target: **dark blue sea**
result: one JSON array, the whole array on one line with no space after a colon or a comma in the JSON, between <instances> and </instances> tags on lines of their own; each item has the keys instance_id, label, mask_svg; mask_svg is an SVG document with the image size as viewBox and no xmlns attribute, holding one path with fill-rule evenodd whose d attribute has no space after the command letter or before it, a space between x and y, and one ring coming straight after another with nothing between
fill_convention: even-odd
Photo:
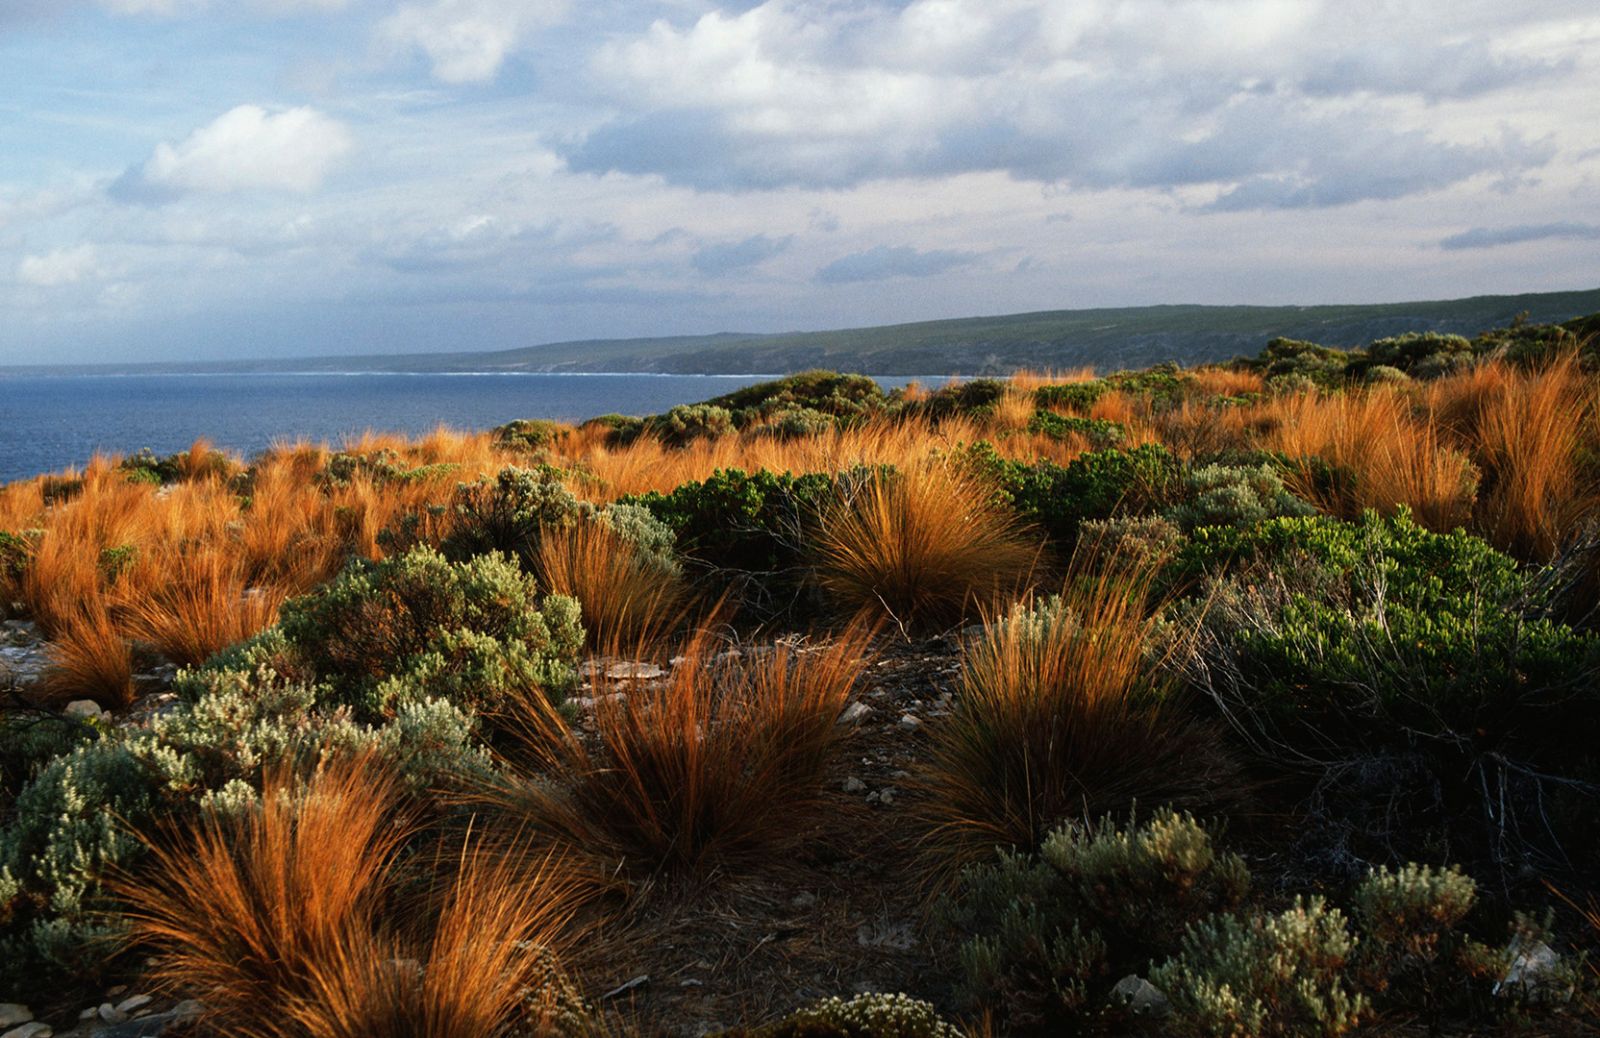
<instances>
[{"instance_id":1,"label":"dark blue sea","mask_svg":"<svg viewBox=\"0 0 1600 1038\"><path fill-rule=\"evenodd\" d=\"M305 438L333 442L366 431L424 433L442 424L461 430L486 429L517 418L548 418L573 421L611 412L640 415L661 412L677 404L701 401L762 380L765 376L598 374L435 374L276 374L0 375L0 483L82 465L97 451L128 454L147 447L162 455L185 449L199 436L248 457L283 439ZM883 378L885 386L904 385L906 378Z\"/></svg>"}]
</instances>

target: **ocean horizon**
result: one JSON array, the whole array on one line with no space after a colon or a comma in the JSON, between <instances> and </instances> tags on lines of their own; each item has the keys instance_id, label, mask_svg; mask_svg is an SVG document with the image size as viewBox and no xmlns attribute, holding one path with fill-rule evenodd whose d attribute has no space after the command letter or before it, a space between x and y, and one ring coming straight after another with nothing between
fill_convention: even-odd
<instances>
[{"instance_id":1,"label":"ocean horizon","mask_svg":"<svg viewBox=\"0 0 1600 1038\"><path fill-rule=\"evenodd\" d=\"M575 422L607 413L644 415L711 398L779 375L702 375L566 372L247 372L9 374L0 372L0 484L84 466L96 453L126 455L148 448L158 454L175 454L202 437L221 449L250 457L281 441L303 439L336 444L367 432L421 434L442 426L467 431L487 429L523 417ZM897 388L917 379L904 376L873 376L886 388Z\"/></svg>"}]
</instances>

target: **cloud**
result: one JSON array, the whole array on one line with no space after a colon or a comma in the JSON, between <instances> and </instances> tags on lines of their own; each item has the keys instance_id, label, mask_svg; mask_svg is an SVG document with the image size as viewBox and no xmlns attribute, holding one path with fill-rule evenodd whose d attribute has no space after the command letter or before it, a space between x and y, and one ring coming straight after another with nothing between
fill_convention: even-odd
<instances>
[{"instance_id":1,"label":"cloud","mask_svg":"<svg viewBox=\"0 0 1600 1038\"><path fill-rule=\"evenodd\" d=\"M713 244L700 248L691 259L692 266L702 273L714 276L719 276L755 266L785 251L793 241L792 236L773 238L765 234L759 234L740 241Z\"/></svg>"},{"instance_id":2,"label":"cloud","mask_svg":"<svg viewBox=\"0 0 1600 1038\"><path fill-rule=\"evenodd\" d=\"M352 135L342 123L314 109L303 106L274 113L253 105L238 106L176 144L160 143L148 160L127 170L108 190L119 201L159 204L192 193L224 193L248 190L274 190L306 193L316 189L353 146Z\"/></svg>"},{"instance_id":3,"label":"cloud","mask_svg":"<svg viewBox=\"0 0 1600 1038\"><path fill-rule=\"evenodd\" d=\"M1467 250L1553 239L1600 240L1600 225L1570 222L1560 222L1538 225L1516 225L1493 228L1474 228L1442 239L1439 244L1445 250Z\"/></svg>"},{"instance_id":4,"label":"cloud","mask_svg":"<svg viewBox=\"0 0 1600 1038\"><path fill-rule=\"evenodd\" d=\"M845 284L901 277L927 277L967 265L978 259L975 253L946 250L921 251L908 246L885 246L881 245L834 260L817 271L815 279L823 284Z\"/></svg>"},{"instance_id":5,"label":"cloud","mask_svg":"<svg viewBox=\"0 0 1600 1038\"><path fill-rule=\"evenodd\" d=\"M605 44L594 59L593 76L615 105L616 115L567 148L574 171L652 174L701 189L845 188L873 179L926 178L999 170L1019 179L1095 189L1214 187L1221 208L1322 207L1433 190L1485 173L1509 176L1549 161L1555 146L1508 135L1486 140L1447 136L1435 121L1416 118L1417 102L1472 99L1560 72L1562 62L1501 51L1491 10L1474 11L1482 31L1465 43L1424 0L1358 18L1329 0L1081 0L919 0L849 4L769 0L734 14L714 9L685 27L660 19L642 33ZM1550 18L1568 12L1561 0L1543 0Z\"/></svg>"},{"instance_id":6,"label":"cloud","mask_svg":"<svg viewBox=\"0 0 1600 1038\"><path fill-rule=\"evenodd\" d=\"M434 78L453 85L493 80L509 53L535 31L559 22L567 13L568 0L435 0L425 4L406 4L379 25L379 39L396 52L420 50L430 61Z\"/></svg>"},{"instance_id":7,"label":"cloud","mask_svg":"<svg viewBox=\"0 0 1600 1038\"><path fill-rule=\"evenodd\" d=\"M95 248L91 245L82 245L74 247L60 248L46 254L25 256L20 262L17 269L17 279L26 284L42 287L54 287L77 283L93 275L97 269L98 262Z\"/></svg>"}]
</instances>

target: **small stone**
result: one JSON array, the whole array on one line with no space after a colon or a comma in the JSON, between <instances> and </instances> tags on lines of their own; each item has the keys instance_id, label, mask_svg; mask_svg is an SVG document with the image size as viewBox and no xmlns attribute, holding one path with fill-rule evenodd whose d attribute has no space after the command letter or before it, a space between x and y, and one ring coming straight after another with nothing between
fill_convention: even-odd
<instances>
[{"instance_id":1,"label":"small stone","mask_svg":"<svg viewBox=\"0 0 1600 1038\"><path fill-rule=\"evenodd\" d=\"M872 708L864 703L858 701L849 705L841 714L838 719L838 724L857 724L868 715L872 713Z\"/></svg>"},{"instance_id":2,"label":"small stone","mask_svg":"<svg viewBox=\"0 0 1600 1038\"><path fill-rule=\"evenodd\" d=\"M792 898L790 903L793 907L801 909L812 907L817 901L817 897L815 893L807 891L796 895Z\"/></svg>"},{"instance_id":3,"label":"small stone","mask_svg":"<svg viewBox=\"0 0 1600 1038\"><path fill-rule=\"evenodd\" d=\"M919 717L909 713L904 713L899 720L899 727L905 730L914 731L920 728L923 723Z\"/></svg>"},{"instance_id":4,"label":"small stone","mask_svg":"<svg viewBox=\"0 0 1600 1038\"><path fill-rule=\"evenodd\" d=\"M119 1011L131 1014L153 1002L153 996L146 994L136 994L125 999L114 1007Z\"/></svg>"},{"instance_id":5,"label":"small stone","mask_svg":"<svg viewBox=\"0 0 1600 1038\"><path fill-rule=\"evenodd\" d=\"M98 1007L88 1007L80 1011L79 1018L80 1021L93 1019L97 1017L98 1011Z\"/></svg>"},{"instance_id":6,"label":"small stone","mask_svg":"<svg viewBox=\"0 0 1600 1038\"><path fill-rule=\"evenodd\" d=\"M85 720L102 716L104 712L97 702L87 699L70 701L63 710L64 715L70 718Z\"/></svg>"},{"instance_id":7,"label":"small stone","mask_svg":"<svg viewBox=\"0 0 1600 1038\"><path fill-rule=\"evenodd\" d=\"M1170 1010L1170 1002L1162 990L1139 976L1130 974L1119 980L1110 993L1109 1000L1112 1005L1126 1009L1134 1015L1144 1017L1158 1017L1166 1015Z\"/></svg>"},{"instance_id":8,"label":"small stone","mask_svg":"<svg viewBox=\"0 0 1600 1038\"><path fill-rule=\"evenodd\" d=\"M105 996L108 998L115 998L124 995L128 990L128 986L124 984L119 984L106 989Z\"/></svg>"},{"instance_id":9,"label":"small stone","mask_svg":"<svg viewBox=\"0 0 1600 1038\"><path fill-rule=\"evenodd\" d=\"M102 1004L98 1009L98 1014L101 1020L109 1024L117 1024L125 1022L129 1019L129 1014L119 1010L109 1002Z\"/></svg>"},{"instance_id":10,"label":"small stone","mask_svg":"<svg viewBox=\"0 0 1600 1038\"><path fill-rule=\"evenodd\" d=\"M859 793L866 790L866 785L862 780L855 776L850 776L845 779L842 787L845 793Z\"/></svg>"},{"instance_id":11,"label":"small stone","mask_svg":"<svg viewBox=\"0 0 1600 1038\"><path fill-rule=\"evenodd\" d=\"M0 1038L52 1038L53 1030L51 1026L45 1023L37 1021L31 1021L5 1032Z\"/></svg>"},{"instance_id":12,"label":"small stone","mask_svg":"<svg viewBox=\"0 0 1600 1038\"><path fill-rule=\"evenodd\" d=\"M624 661L607 666L604 673L607 678L614 680L650 680L662 677L666 673L664 669L657 665L645 662L629 661Z\"/></svg>"},{"instance_id":13,"label":"small stone","mask_svg":"<svg viewBox=\"0 0 1600 1038\"><path fill-rule=\"evenodd\" d=\"M601 996L603 1001L608 1001L647 986L651 982L648 973L634 977Z\"/></svg>"},{"instance_id":14,"label":"small stone","mask_svg":"<svg viewBox=\"0 0 1600 1038\"><path fill-rule=\"evenodd\" d=\"M11 1003L0 1003L0 1028L10 1028L33 1020L33 1015L31 1011L26 1005Z\"/></svg>"}]
</instances>

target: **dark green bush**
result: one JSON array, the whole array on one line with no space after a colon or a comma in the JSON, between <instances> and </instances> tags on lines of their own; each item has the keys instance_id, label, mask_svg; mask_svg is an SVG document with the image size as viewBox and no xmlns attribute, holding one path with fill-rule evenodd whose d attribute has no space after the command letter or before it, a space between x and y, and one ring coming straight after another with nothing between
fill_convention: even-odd
<instances>
[{"instance_id":1,"label":"dark green bush","mask_svg":"<svg viewBox=\"0 0 1600 1038\"><path fill-rule=\"evenodd\" d=\"M936 420L956 416L968 416L979 417L991 414L1007 390L1007 382L997 379L982 378L969 381L954 382L934 391L921 401L906 406L908 413Z\"/></svg>"},{"instance_id":2,"label":"dark green bush","mask_svg":"<svg viewBox=\"0 0 1600 1038\"><path fill-rule=\"evenodd\" d=\"M1232 571L1209 597L1200 631L1196 677L1258 752L1317 777L1316 812L1329 827L1326 852L1348 869L1364 871L1366 862L1444 856L1488 857L1517 868L1542 861L1539 852L1565 857L1562 839L1593 840L1580 821L1590 800L1573 781L1593 776L1594 754L1586 734L1600 718L1600 637L1556 621L1550 581L1462 531L1442 535L1420 527L1403 511L1386 520L1371 513L1357 524L1325 517L1269 519L1252 528L1201 527L1174 565L1192 574Z\"/></svg>"},{"instance_id":3,"label":"dark green bush","mask_svg":"<svg viewBox=\"0 0 1600 1038\"><path fill-rule=\"evenodd\" d=\"M644 430L646 419L613 413L589 419L579 425L579 431L604 430L604 440L608 446L624 446L635 441Z\"/></svg>"},{"instance_id":4,"label":"dark green bush","mask_svg":"<svg viewBox=\"0 0 1600 1038\"><path fill-rule=\"evenodd\" d=\"M32 545L26 537L0 530L0 619L6 618L10 613L14 599L19 595L22 582L32 557Z\"/></svg>"},{"instance_id":5,"label":"dark green bush","mask_svg":"<svg viewBox=\"0 0 1600 1038\"><path fill-rule=\"evenodd\" d=\"M1367 348L1366 353L1369 364L1391 367L1410 375L1426 378L1448 373L1471 362L1475 352L1470 341L1463 336L1430 332L1412 332L1373 341Z\"/></svg>"},{"instance_id":6,"label":"dark green bush","mask_svg":"<svg viewBox=\"0 0 1600 1038\"><path fill-rule=\"evenodd\" d=\"M1207 526L1229 526L1249 528L1269 518L1311 515L1315 508L1286 490L1280 469L1271 463L1254 465L1211 464L1188 468L1174 487L1175 500L1162 513L1186 530Z\"/></svg>"},{"instance_id":7,"label":"dark green bush","mask_svg":"<svg viewBox=\"0 0 1600 1038\"><path fill-rule=\"evenodd\" d=\"M552 445L563 428L558 422L541 419L518 419L491 429L491 436L494 443L503 449L530 452Z\"/></svg>"},{"instance_id":8,"label":"dark green bush","mask_svg":"<svg viewBox=\"0 0 1600 1038\"><path fill-rule=\"evenodd\" d=\"M817 425L820 418L830 425L838 421L854 421L882 411L889 400L877 382L869 376L812 370L743 388L705 402L729 411L739 429L754 427L782 428L789 425L788 435L801 434L794 428L799 416L805 416L806 425Z\"/></svg>"},{"instance_id":9,"label":"dark green bush","mask_svg":"<svg viewBox=\"0 0 1600 1038\"><path fill-rule=\"evenodd\" d=\"M540 604L534 582L504 556L490 553L455 564L426 547L372 564L358 564L324 587L284 604L279 625L288 648L328 687L331 700L353 707L361 718L381 718L421 695L441 696L471 708L494 708L511 687L539 687L558 699L575 681L573 662L583 643L576 602L550 595Z\"/></svg>"},{"instance_id":10,"label":"dark green bush","mask_svg":"<svg viewBox=\"0 0 1600 1038\"><path fill-rule=\"evenodd\" d=\"M1044 434L1061 441L1080 436L1091 448L1102 449L1117 446L1126 439L1127 431L1123 425L1114 421L1062 415L1049 410L1039 410L1028 423L1028 431Z\"/></svg>"},{"instance_id":11,"label":"dark green bush","mask_svg":"<svg viewBox=\"0 0 1600 1038\"><path fill-rule=\"evenodd\" d=\"M1177 457L1160 445L1145 445L1130 449L1113 449L1084 453L1064 467L1044 460L1030 466L1001 459L990 448L986 459L981 448L971 457L994 478L1002 495L1025 518L1043 528L1050 537L1067 548L1076 542L1081 522L1150 511L1167 498L1170 485L1181 471Z\"/></svg>"},{"instance_id":12,"label":"dark green bush","mask_svg":"<svg viewBox=\"0 0 1600 1038\"><path fill-rule=\"evenodd\" d=\"M1090 380L1079 382L1043 385L1035 389L1034 398L1036 406L1042 409L1064 409L1084 412L1112 387L1105 380Z\"/></svg>"},{"instance_id":13,"label":"dark green bush","mask_svg":"<svg viewBox=\"0 0 1600 1038\"><path fill-rule=\"evenodd\" d=\"M451 462L409 467L399 453L388 447L368 452L338 452L331 455L316 479L326 486L335 487L346 486L359 478L378 485L424 481L442 478L460 468Z\"/></svg>"},{"instance_id":14,"label":"dark green bush","mask_svg":"<svg viewBox=\"0 0 1600 1038\"><path fill-rule=\"evenodd\" d=\"M739 469L718 470L704 481L681 484L669 494L654 492L623 500L644 507L673 531L680 553L714 568L767 573L789 569L798 564L801 533L833 486L833 478L820 472L797 476L763 470L748 474Z\"/></svg>"}]
</instances>

